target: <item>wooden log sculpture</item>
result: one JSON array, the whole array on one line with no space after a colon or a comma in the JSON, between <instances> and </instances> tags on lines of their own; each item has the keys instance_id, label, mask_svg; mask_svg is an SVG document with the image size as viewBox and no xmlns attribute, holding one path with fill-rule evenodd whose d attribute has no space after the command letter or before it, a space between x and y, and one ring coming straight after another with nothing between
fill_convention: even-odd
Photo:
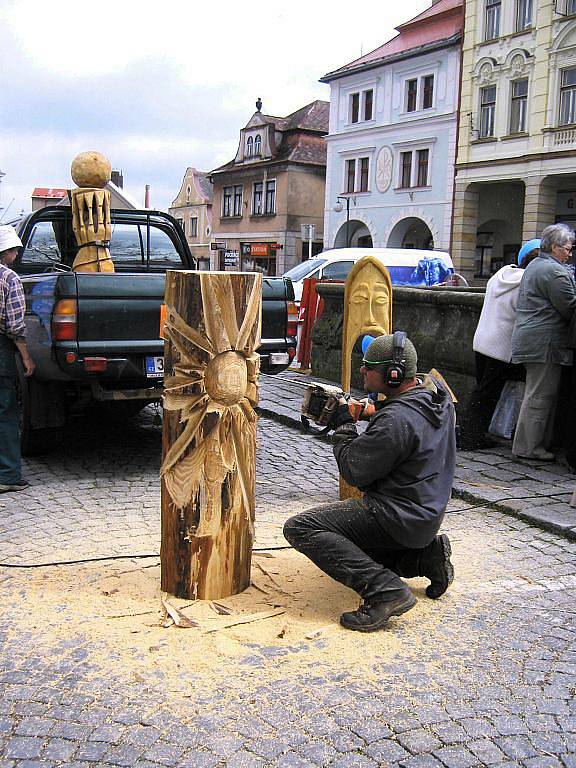
<instances>
[{"instance_id":1,"label":"wooden log sculpture","mask_svg":"<svg viewBox=\"0 0 576 768\"><path fill-rule=\"evenodd\" d=\"M344 317L342 347L342 367L341 384L344 391L349 392L351 383L351 362L353 348L359 337L367 334L375 337L379 335L392 333L392 285L388 270L376 257L369 255L359 260L353 267L346 280L344 299ZM340 499L360 498L363 493L340 477Z\"/></svg>"},{"instance_id":2,"label":"wooden log sculpture","mask_svg":"<svg viewBox=\"0 0 576 768\"><path fill-rule=\"evenodd\" d=\"M254 408L258 400L259 356L255 351L260 344L262 276L255 273L169 271L166 278L165 365L165 381L161 502L161 584L164 591L186 599L216 599L240 592L249 586L254 523L256 416Z\"/></svg>"},{"instance_id":3,"label":"wooden log sculpture","mask_svg":"<svg viewBox=\"0 0 576 768\"><path fill-rule=\"evenodd\" d=\"M111 234L110 194L104 187L111 177L111 166L107 158L97 152L85 152L79 154L72 163L71 172L73 180L80 188L71 191L72 219L72 226L78 246L78 250L72 269L77 272L115 272L109 249Z\"/></svg>"}]
</instances>

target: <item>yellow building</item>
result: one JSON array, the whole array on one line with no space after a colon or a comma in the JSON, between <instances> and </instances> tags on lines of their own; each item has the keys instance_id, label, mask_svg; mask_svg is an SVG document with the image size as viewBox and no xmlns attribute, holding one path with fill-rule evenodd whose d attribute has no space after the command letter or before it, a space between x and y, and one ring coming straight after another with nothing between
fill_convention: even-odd
<instances>
[{"instance_id":1,"label":"yellow building","mask_svg":"<svg viewBox=\"0 0 576 768\"><path fill-rule=\"evenodd\" d=\"M463 41L461 95L451 251L457 270L476 283L482 283L505 263L514 263L521 242L539 235L544 227L555 222L576 223L576 0L467 0Z\"/></svg>"},{"instance_id":2,"label":"yellow building","mask_svg":"<svg viewBox=\"0 0 576 768\"><path fill-rule=\"evenodd\" d=\"M189 166L185 172L179 192L168 211L179 223L185 235L193 257L197 260L199 269L210 269L210 263L212 232L212 212L213 186L207 174Z\"/></svg>"}]
</instances>

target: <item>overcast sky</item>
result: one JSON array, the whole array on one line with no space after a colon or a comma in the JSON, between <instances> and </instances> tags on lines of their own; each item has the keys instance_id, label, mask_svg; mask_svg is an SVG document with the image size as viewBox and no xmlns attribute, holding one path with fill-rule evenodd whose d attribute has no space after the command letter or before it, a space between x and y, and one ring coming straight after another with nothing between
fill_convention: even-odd
<instances>
[{"instance_id":1,"label":"overcast sky","mask_svg":"<svg viewBox=\"0 0 576 768\"><path fill-rule=\"evenodd\" d=\"M235 156L239 132L255 110L256 97L262 97L264 113L284 116L315 99L329 100L329 87L318 82L322 75L379 46L395 34L394 27L430 6L432 0L364 0L348 3L308 1L239 3L228 0L174 0L164 3L145 0L57 0L0 0L0 48L2 60L2 81L0 89L0 170L6 174L0 186L0 216L8 220L29 207L33 187L70 187L69 162L79 151L96 150L108 155L113 167L123 171L125 189L143 205L145 183L151 185L151 205L166 210L177 194L187 165L209 171Z\"/></svg>"}]
</instances>

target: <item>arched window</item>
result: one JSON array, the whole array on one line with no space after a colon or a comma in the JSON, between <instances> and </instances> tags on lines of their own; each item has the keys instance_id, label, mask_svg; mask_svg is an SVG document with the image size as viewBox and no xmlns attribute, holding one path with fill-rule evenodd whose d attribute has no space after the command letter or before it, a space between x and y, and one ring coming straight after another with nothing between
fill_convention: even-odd
<instances>
[{"instance_id":1,"label":"arched window","mask_svg":"<svg viewBox=\"0 0 576 768\"><path fill-rule=\"evenodd\" d=\"M261 152L261 137L258 133L255 138L254 145L254 153L256 156L260 156Z\"/></svg>"},{"instance_id":2,"label":"arched window","mask_svg":"<svg viewBox=\"0 0 576 768\"><path fill-rule=\"evenodd\" d=\"M191 187L189 186L187 186L186 191L186 202L189 203L190 201L191 191Z\"/></svg>"},{"instance_id":3,"label":"arched window","mask_svg":"<svg viewBox=\"0 0 576 768\"><path fill-rule=\"evenodd\" d=\"M253 140L252 136L249 136L246 142L246 156L250 158L253 154Z\"/></svg>"}]
</instances>

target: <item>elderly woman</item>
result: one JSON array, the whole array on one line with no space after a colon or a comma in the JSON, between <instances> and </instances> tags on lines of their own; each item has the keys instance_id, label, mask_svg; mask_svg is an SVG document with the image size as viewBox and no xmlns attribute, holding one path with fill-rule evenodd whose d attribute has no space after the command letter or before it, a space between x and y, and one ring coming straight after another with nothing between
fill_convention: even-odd
<instances>
[{"instance_id":1,"label":"elderly woman","mask_svg":"<svg viewBox=\"0 0 576 768\"><path fill-rule=\"evenodd\" d=\"M516 320L512 336L512 363L523 363L526 369L526 387L512 448L513 456L544 461L552 461L555 455L547 450L551 444L556 403L562 368L573 364L573 353L569 346L569 325L576 307L576 285L571 272L564 266L570 257L575 237L573 230L562 223L546 227L542 233L539 255L527 267L522 278L518 299Z\"/></svg>"}]
</instances>

